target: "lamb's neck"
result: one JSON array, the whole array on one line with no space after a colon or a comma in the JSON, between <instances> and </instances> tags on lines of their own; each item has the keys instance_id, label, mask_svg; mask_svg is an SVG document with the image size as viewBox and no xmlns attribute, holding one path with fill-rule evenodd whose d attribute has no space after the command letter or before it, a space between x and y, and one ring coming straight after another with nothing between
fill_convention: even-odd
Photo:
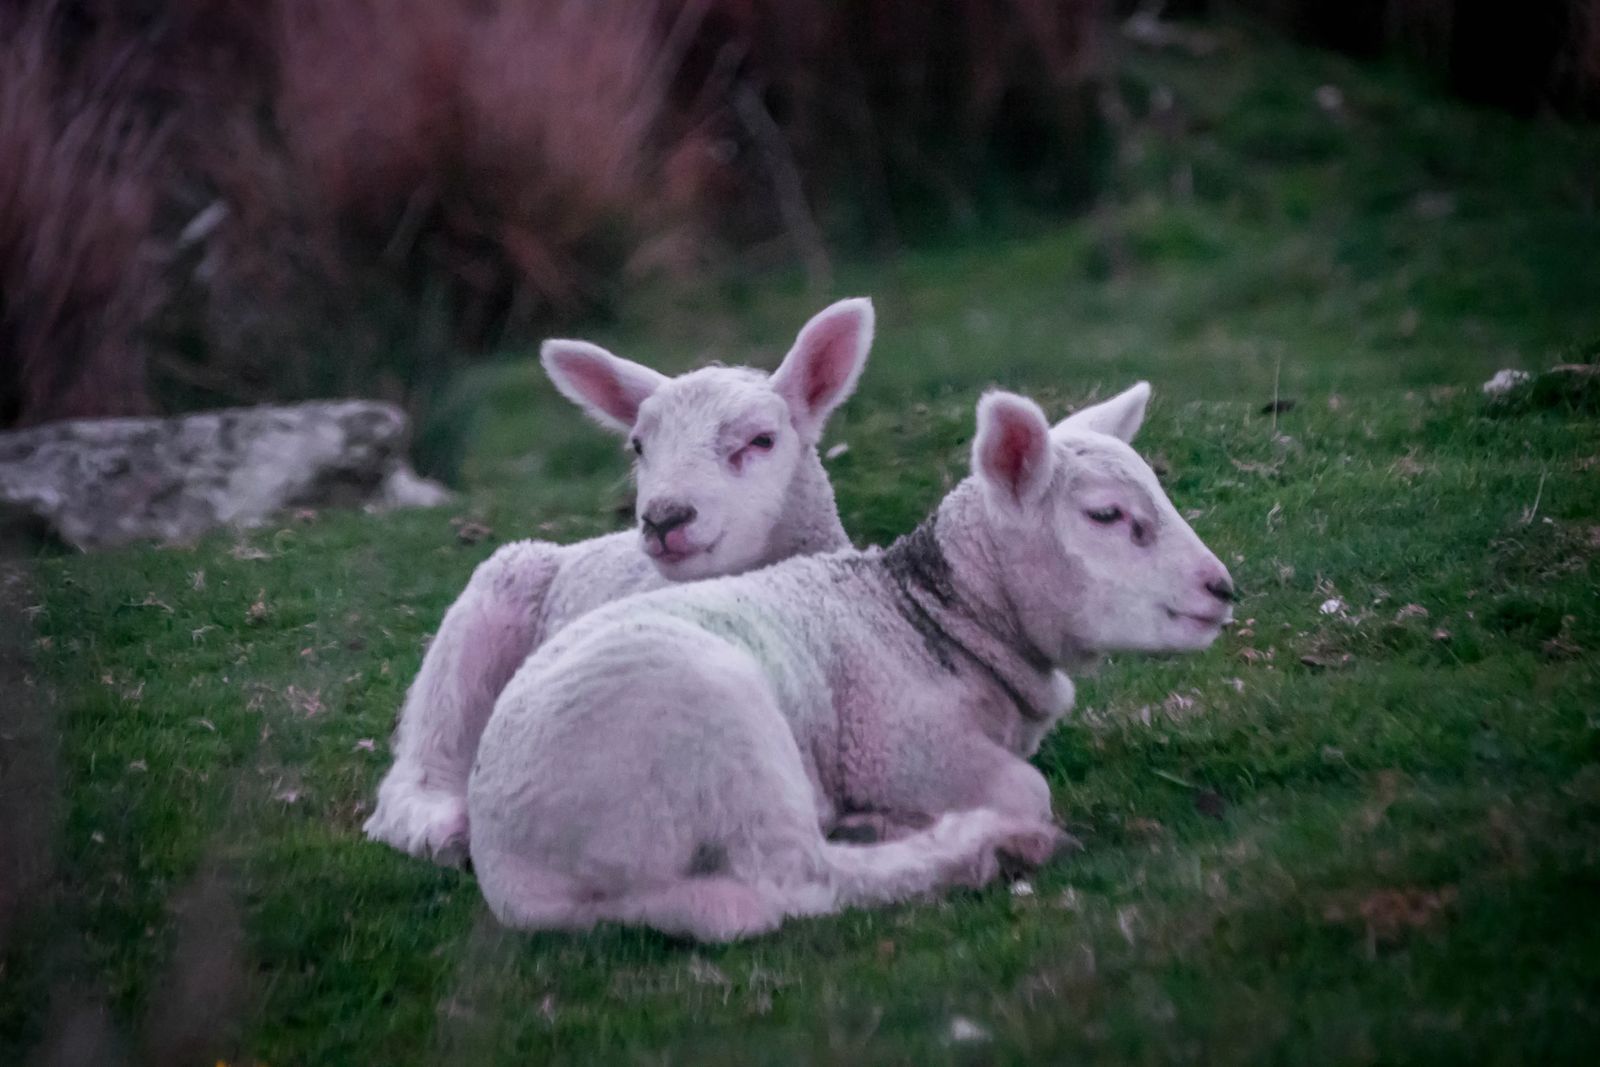
<instances>
[{"instance_id":1,"label":"lamb's neck","mask_svg":"<svg viewBox=\"0 0 1600 1067\"><path fill-rule=\"evenodd\" d=\"M884 552L881 563L902 597L902 611L943 665L957 670L978 669L1007 695L1026 719L1048 720L1059 712L1060 692L1053 664L1023 633L1018 616L1002 586L988 524L982 520L976 487L970 483L957 487L931 517Z\"/></svg>"},{"instance_id":2,"label":"lamb's neck","mask_svg":"<svg viewBox=\"0 0 1600 1067\"><path fill-rule=\"evenodd\" d=\"M833 489L815 448L806 448L790 485L787 502L768 542L767 562L776 562L796 556L817 554L850 547L850 542L840 520Z\"/></svg>"}]
</instances>

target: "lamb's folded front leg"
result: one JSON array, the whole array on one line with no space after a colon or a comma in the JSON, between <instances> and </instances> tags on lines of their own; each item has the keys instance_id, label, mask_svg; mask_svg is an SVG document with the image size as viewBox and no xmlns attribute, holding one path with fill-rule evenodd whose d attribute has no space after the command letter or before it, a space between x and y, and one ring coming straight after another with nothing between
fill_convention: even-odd
<instances>
[{"instance_id":1,"label":"lamb's folded front leg","mask_svg":"<svg viewBox=\"0 0 1600 1067\"><path fill-rule=\"evenodd\" d=\"M1024 868L1039 867L1059 851L1077 845L1073 838L1058 828L1053 819L1050 788L1042 774L1026 760L987 739L977 739L946 751L938 767L932 769L916 787L916 796L901 796L895 806L921 811L934 818L950 811L986 808L1035 824L1039 832L1027 840L1006 850Z\"/></svg>"},{"instance_id":2,"label":"lamb's folded front leg","mask_svg":"<svg viewBox=\"0 0 1600 1067\"><path fill-rule=\"evenodd\" d=\"M376 809L364 826L366 836L447 865L465 860L468 843L466 787L481 735L498 696L537 643L540 609L558 565L560 547L545 542L525 541L504 546L477 568L465 590L447 612L404 703L393 741L395 763L380 784Z\"/></svg>"},{"instance_id":3,"label":"lamb's folded front leg","mask_svg":"<svg viewBox=\"0 0 1600 1067\"><path fill-rule=\"evenodd\" d=\"M1013 848L1009 852L1025 866L1031 868L1040 866L1062 851L1079 847L1077 840L1056 826L1053 816L1050 788L1043 776L1034 766L1010 752L995 747L989 754L989 765L975 781L977 792L975 807L985 807L1038 822L1042 832L1030 842Z\"/></svg>"}]
</instances>

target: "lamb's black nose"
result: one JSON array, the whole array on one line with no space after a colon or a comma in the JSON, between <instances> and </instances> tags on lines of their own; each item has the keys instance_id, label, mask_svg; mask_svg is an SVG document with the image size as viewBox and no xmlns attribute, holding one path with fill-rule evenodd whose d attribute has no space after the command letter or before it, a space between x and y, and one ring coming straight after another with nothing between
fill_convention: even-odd
<instances>
[{"instance_id":1,"label":"lamb's black nose","mask_svg":"<svg viewBox=\"0 0 1600 1067\"><path fill-rule=\"evenodd\" d=\"M1226 603L1231 603L1238 598L1234 587L1228 579L1217 579L1207 583L1205 587L1214 597Z\"/></svg>"},{"instance_id":2,"label":"lamb's black nose","mask_svg":"<svg viewBox=\"0 0 1600 1067\"><path fill-rule=\"evenodd\" d=\"M668 534L673 530L688 524L697 517L697 511L694 507L677 503L651 504L641 516L641 524L646 534L664 542Z\"/></svg>"}]
</instances>

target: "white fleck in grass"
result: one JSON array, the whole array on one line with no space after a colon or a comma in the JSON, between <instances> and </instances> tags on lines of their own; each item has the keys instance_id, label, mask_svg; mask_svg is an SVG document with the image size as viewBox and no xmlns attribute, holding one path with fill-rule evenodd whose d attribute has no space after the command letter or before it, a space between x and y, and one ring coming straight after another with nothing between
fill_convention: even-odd
<instances>
[{"instance_id":1,"label":"white fleck in grass","mask_svg":"<svg viewBox=\"0 0 1600 1067\"><path fill-rule=\"evenodd\" d=\"M272 554L256 547L241 539L230 549L229 554L235 561L261 561L273 558Z\"/></svg>"},{"instance_id":2,"label":"white fleck in grass","mask_svg":"<svg viewBox=\"0 0 1600 1067\"><path fill-rule=\"evenodd\" d=\"M697 984L727 987L731 985L731 981L722 970L702 957L696 955L691 957L688 966L689 975Z\"/></svg>"},{"instance_id":3,"label":"white fleck in grass","mask_svg":"<svg viewBox=\"0 0 1600 1067\"><path fill-rule=\"evenodd\" d=\"M987 1042L991 1040L991 1034L988 1029L970 1018L958 1015L951 1018L946 1033L946 1042L953 1044L961 1044Z\"/></svg>"},{"instance_id":4,"label":"white fleck in grass","mask_svg":"<svg viewBox=\"0 0 1600 1067\"><path fill-rule=\"evenodd\" d=\"M1194 697L1175 691L1167 696L1162 704L1162 709L1168 718L1177 718L1193 711L1197 703Z\"/></svg>"},{"instance_id":5,"label":"white fleck in grass","mask_svg":"<svg viewBox=\"0 0 1600 1067\"><path fill-rule=\"evenodd\" d=\"M1139 919L1139 911L1136 906L1128 905L1118 909L1117 916L1117 922L1118 928L1126 942L1131 946L1135 944L1137 939L1136 932Z\"/></svg>"}]
</instances>

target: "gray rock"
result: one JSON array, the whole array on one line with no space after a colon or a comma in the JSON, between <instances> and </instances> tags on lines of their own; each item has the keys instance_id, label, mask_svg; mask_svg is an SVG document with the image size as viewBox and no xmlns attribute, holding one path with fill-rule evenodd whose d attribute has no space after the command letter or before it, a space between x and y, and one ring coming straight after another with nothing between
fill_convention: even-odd
<instances>
[{"instance_id":1,"label":"gray rock","mask_svg":"<svg viewBox=\"0 0 1600 1067\"><path fill-rule=\"evenodd\" d=\"M1499 371L1481 386L1484 395L1492 399L1498 399L1506 396L1525 383L1532 380L1532 375L1525 371L1507 368Z\"/></svg>"},{"instance_id":2,"label":"gray rock","mask_svg":"<svg viewBox=\"0 0 1600 1067\"><path fill-rule=\"evenodd\" d=\"M0 435L0 507L35 515L66 543L87 550L148 540L185 543L220 525L256 525L283 508L342 506L397 507L438 505L450 496L440 485L418 477L405 462L406 418L394 405L370 401L352 400L224 410L171 418L130 418L60 422Z\"/></svg>"}]
</instances>

